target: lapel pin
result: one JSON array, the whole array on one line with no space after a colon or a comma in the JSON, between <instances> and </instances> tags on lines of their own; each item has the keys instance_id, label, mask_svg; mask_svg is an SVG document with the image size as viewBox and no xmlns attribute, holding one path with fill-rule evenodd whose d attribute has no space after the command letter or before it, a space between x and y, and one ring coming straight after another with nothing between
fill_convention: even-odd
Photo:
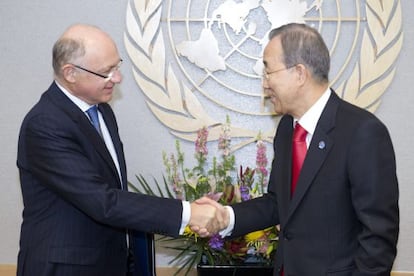
<instances>
[{"instance_id":1,"label":"lapel pin","mask_svg":"<svg viewBox=\"0 0 414 276\"><path fill-rule=\"evenodd\" d=\"M326 145L324 141L320 141L318 145L319 149L324 149Z\"/></svg>"}]
</instances>

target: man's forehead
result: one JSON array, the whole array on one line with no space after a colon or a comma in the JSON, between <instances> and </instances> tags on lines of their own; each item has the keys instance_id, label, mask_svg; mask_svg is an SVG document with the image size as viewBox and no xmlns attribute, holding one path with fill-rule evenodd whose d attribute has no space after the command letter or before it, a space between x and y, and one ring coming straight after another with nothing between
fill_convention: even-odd
<instances>
[{"instance_id":1,"label":"man's forehead","mask_svg":"<svg viewBox=\"0 0 414 276\"><path fill-rule=\"evenodd\" d=\"M283 51L281 46L280 39L273 38L267 45L264 50L263 55L263 63L266 67L269 63L279 61L283 58L282 57Z\"/></svg>"}]
</instances>

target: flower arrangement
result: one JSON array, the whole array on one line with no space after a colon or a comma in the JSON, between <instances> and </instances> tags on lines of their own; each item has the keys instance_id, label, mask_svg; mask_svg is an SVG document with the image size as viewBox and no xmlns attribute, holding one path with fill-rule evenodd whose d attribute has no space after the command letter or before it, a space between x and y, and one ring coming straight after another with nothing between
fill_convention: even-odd
<instances>
[{"instance_id":1,"label":"flower arrangement","mask_svg":"<svg viewBox=\"0 0 414 276\"><path fill-rule=\"evenodd\" d=\"M163 153L163 160L166 171L166 177L164 177L164 184L169 196L182 200L193 201L206 195L224 205L245 201L261 196L266 189L268 176L266 150L266 144L258 137L256 145L256 168L242 167L236 168L236 159L230 148L231 140L229 118L222 127L218 143L219 158L213 157L210 165L208 161L208 150L207 146L208 136L208 128L204 127L198 131L195 143L195 152L196 164L192 169L184 167L184 154L180 147L180 143L176 141L176 155ZM246 236L233 239L223 239L218 233L208 238L201 238L188 227L180 238L162 237L161 241L169 243L166 248L177 250L180 252L171 262L181 267L176 273L187 267L186 275L193 266L200 263L211 265L229 265L251 263L258 263L271 266L277 243L278 230L275 226L266 229L250 233ZM144 178L141 175L138 179L146 193L154 194ZM162 193L157 181L158 192Z\"/></svg>"}]
</instances>

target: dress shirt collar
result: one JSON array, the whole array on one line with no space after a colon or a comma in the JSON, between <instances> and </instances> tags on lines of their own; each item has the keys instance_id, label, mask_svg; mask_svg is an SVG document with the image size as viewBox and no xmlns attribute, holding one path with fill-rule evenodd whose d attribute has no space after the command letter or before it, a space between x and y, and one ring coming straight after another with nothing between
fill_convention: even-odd
<instances>
[{"instance_id":1,"label":"dress shirt collar","mask_svg":"<svg viewBox=\"0 0 414 276\"><path fill-rule=\"evenodd\" d=\"M79 98L70 93L68 90L58 83L58 81L55 81L56 84L63 93L77 106L84 112L86 112L92 105L89 104L85 102Z\"/></svg>"},{"instance_id":2,"label":"dress shirt collar","mask_svg":"<svg viewBox=\"0 0 414 276\"><path fill-rule=\"evenodd\" d=\"M327 101L328 101L331 94L331 92L330 88L328 88L311 108L298 120L295 117L294 121L294 125L297 121L310 135L311 136L313 136L315 129L320 117L322 112L326 105Z\"/></svg>"}]
</instances>

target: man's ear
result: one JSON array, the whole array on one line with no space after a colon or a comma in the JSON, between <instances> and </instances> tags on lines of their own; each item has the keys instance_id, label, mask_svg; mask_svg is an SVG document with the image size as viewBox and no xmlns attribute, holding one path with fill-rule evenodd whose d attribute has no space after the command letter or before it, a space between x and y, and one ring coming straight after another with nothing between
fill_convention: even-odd
<instances>
[{"instance_id":1,"label":"man's ear","mask_svg":"<svg viewBox=\"0 0 414 276\"><path fill-rule=\"evenodd\" d=\"M76 82L76 78L77 72L76 68L74 68L71 64L67 64L63 66L61 70L62 70L62 76L67 82L72 83Z\"/></svg>"},{"instance_id":2,"label":"man's ear","mask_svg":"<svg viewBox=\"0 0 414 276\"><path fill-rule=\"evenodd\" d=\"M296 66L296 70L298 74L298 79L301 84L304 84L310 76L310 73L306 66L302 64L297 64Z\"/></svg>"}]
</instances>

